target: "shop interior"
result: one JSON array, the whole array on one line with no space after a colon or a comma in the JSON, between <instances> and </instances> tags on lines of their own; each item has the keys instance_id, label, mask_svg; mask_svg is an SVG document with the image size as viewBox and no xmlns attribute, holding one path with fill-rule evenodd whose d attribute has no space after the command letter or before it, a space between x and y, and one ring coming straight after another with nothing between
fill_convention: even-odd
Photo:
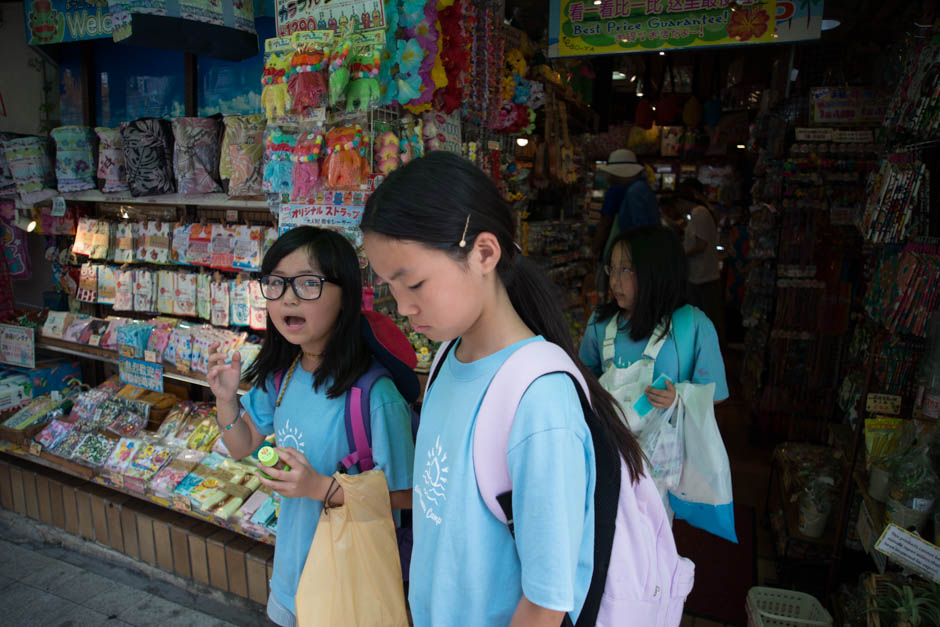
<instances>
[{"instance_id":1,"label":"shop interior","mask_svg":"<svg viewBox=\"0 0 940 627\"><path fill-rule=\"evenodd\" d=\"M359 221L367 198L390 172L429 151L446 150L467 158L492 177L513 212L518 247L548 273L577 346L593 311L610 297L595 278L603 263L592 250L610 181L602 169L615 149L634 153L667 221L681 232L690 218L677 209L681 182L696 178L717 226L722 299L721 348L731 396L714 410L730 464L736 544L676 519L673 529L679 553L696 562L696 580L681 625L938 625L940 612L940 250L940 26L935 3L816 0L613 1L463 0L425 4L423 21L408 22L405 1L337 1L306 13L297 3L266 0L226 18L156 15L140 2L0 1L0 191L0 506L152 567L262 607L267 602L280 496L257 483L254 460L232 460L221 440L206 376L211 343L239 353L244 370L259 353L266 327L265 301L257 280L263 255L281 233L309 223L342 232L360 253L364 306L393 318L413 344L420 379L425 380L438 344L412 330L387 287L376 280L363 250ZM724 32L687 31L679 24L643 39L653 18L711 16L725 16ZM582 33L611 24L637 25L641 38Z\"/></svg>"}]
</instances>

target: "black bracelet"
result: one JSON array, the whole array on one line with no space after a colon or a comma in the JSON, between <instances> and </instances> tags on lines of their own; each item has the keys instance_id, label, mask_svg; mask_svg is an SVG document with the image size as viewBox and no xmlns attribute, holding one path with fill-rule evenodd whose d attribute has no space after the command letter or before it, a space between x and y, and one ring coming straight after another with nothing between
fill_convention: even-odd
<instances>
[{"instance_id":1,"label":"black bracelet","mask_svg":"<svg viewBox=\"0 0 940 627\"><path fill-rule=\"evenodd\" d=\"M330 501L332 497L336 495L341 487L338 483L335 477L331 477L331 482L326 492L324 500L324 509L328 510L340 506L338 505L333 505Z\"/></svg>"}]
</instances>

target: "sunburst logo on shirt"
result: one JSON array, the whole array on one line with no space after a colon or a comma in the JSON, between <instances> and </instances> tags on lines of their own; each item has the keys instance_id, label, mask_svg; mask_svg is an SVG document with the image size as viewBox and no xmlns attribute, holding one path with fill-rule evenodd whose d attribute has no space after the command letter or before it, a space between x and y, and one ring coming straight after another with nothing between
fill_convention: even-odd
<instances>
[{"instance_id":1,"label":"sunburst logo on shirt","mask_svg":"<svg viewBox=\"0 0 940 627\"><path fill-rule=\"evenodd\" d=\"M300 452L304 452L304 448L303 433L299 428L291 427L289 418L282 428L278 430L276 438L278 446L293 448Z\"/></svg>"}]
</instances>

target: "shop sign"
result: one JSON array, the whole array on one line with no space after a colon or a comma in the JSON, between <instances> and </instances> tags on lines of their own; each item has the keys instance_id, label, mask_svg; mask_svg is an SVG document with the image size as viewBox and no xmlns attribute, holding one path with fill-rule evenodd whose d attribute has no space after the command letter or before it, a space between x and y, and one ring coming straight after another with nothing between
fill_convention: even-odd
<instances>
[{"instance_id":1,"label":"shop sign","mask_svg":"<svg viewBox=\"0 0 940 627\"><path fill-rule=\"evenodd\" d=\"M27 45L42 45L112 37L113 25L112 19L106 0L28 0L23 3Z\"/></svg>"},{"instance_id":2,"label":"shop sign","mask_svg":"<svg viewBox=\"0 0 940 627\"><path fill-rule=\"evenodd\" d=\"M556 57L649 52L653 50L776 43L781 41L776 31L778 24L783 24L787 34L785 41L819 38L818 21L808 20L805 26L797 17L797 10L793 3L772 0L626 0L550 0L549 56ZM822 14L822 1L807 0L810 5L803 13ZM788 17L778 21L781 6Z\"/></svg>"},{"instance_id":3,"label":"shop sign","mask_svg":"<svg viewBox=\"0 0 940 627\"><path fill-rule=\"evenodd\" d=\"M939 547L891 522L885 529L876 543L875 548L893 561L930 579L936 583L940 583L940 547Z\"/></svg>"},{"instance_id":4,"label":"shop sign","mask_svg":"<svg viewBox=\"0 0 940 627\"><path fill-rule=\"evenodd\" d=\"M279 214L279 233L283 234L295 227L306 225L332 227L358 227L364 207L363 205L325 203L321 204L309 204L285 203L280 205Z\"/></svg>"},{"instance_id":5,"label":"shop sign","mask_svg":"<svg viewBox=\"0 0 940 627\"><path fill-rule=\"evenodd\" d=\"M837 143L860 143L865 144L874 142L873 131L863 129L857 130L837 130L839 129L833 131L833 141Z\"/></svg>"},{"instance_id":6,"label":"shop sign","mask_svg":"<svg viewBox=\"0 0 940 627\"><path fill-rule=\"evenodd\" d=\"M352 22L357 30L364 31L375 29L385 30L385 26L384 3L373 0L275 0L276 10L275 16L278 36L285 36L300 31L330 30L335 31L344 29Z\"/></svg>"},{"instance_id":7,"label":"shop sign","mask_svg":"<svg viewBox=\"0 0 940 627\"><path fill-rule=\"evenodd\" d=\"M866 401L866 411L870 413L885 414L896 415L900 413L902 397L901 396L886 394L868 394Z\"/></svg>"},{"instance_id":8,"label":"shop sign","mask_svg":"<svg viewBox=\"0 0 940 627\"><path fill-rule=\"evenodd\" d=\"M825 142L832 141L833 133L832 128L795 128L795 134L796 140L802 142Z\"/></svg>"},{"instance_id":9,"label":"shop sign","mask_svg":"<svg viewBox=\"0 0 940 627\"><path fill-rule=\"evenodd\" d=\"M776 28L774 43L787 43L819 39L821 34L824 0L776 0Z\"/></svg>"},{"instance_id":10,"label":"shop sign","mask_svg":"<svg viewBox=\"0 0 940 627\"><path fill-rule=\"evenodd\" d=\"M119 378L122 383L134 385L146 389L163 393L163 365L129 358L121 356L119 362Z\"/></svg>"},{"instance_id":11,"label":"shop sign","mask_svg":"<svg viewBox=\"0 0 940 627\"><path fill-rule=\"evenodd\" d=\"M883 94L867 88L857 87L818 87L811 89L811 118L813 123L831 125L880 125L885 117L887 105L887 99Z\"/></svg>"},{"instance_id":12,"label":"shop sign","mask_svg":"<svg viewBox=\"0 0 940 627\"><path fill-rule=\"evenodd\" d=\"M7 324L0 324L0 363L29 368L35 368L35 336L33 328Z\"/></svg>"}]
</instances>

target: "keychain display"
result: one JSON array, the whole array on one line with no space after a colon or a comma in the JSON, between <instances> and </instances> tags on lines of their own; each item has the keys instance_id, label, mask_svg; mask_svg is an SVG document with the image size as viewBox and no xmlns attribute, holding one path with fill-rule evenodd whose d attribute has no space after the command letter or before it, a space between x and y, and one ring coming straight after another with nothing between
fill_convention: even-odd
<instances>
[{"instance_id":1,"label":"keychain display","mask_svg":"<svg viewBox=\"0 0 940 627\"><path fill-rule=\"evenodd\" d=\"M380 69L382 48L384 44L384 31L376 31L371 33L356 35L352 49L349 74L349 82L346 92L346 112L365 111L378 103L381 97L378 80Z\"/></svg>"},{"instance_id":2,"label":"keychain display","mask_svg":"<svg viewBox=\"0 0 940 627\"><path fill-rule=\"evenodd\" d=\"M367 157L368 151L368 138L360 125L334 127L326 134L326 157L323 164L324 177L329 189L354 189L365 183L371 171Z\"/></svg>"},{"instance_id":3,"label":"keychain display","mask_svg":"<svg viewBox=\"0 0 940 627\"><path fill-rule=\"evenodd\" d=\"M328 90L325 76L330 62L330 48L333 37L333 31L302 31L293 34L292 40L296 49L291 58L288 85L288 93L292 102L290 110L293 114L301 118L325 104L325 96Z\"/></svg>"},{"instance_id":4,"label":"keychain display","mask_svg":"<svg viewBox=\"0 0 940 627\"><path fill-rule=\"evenodd\" d=\"M287 78L291 67L291 59L293 47L290 37L280 37L265 40L265 62L261 81L263 86L262 90L261 103L269 123L285 116L289 108L289 99Z\"/></svg>"},{"instance_id":5,"label":"keychain display","mask_svg":"<svg viewBox=\"0 0 940 627\"><path fill-rule=\"evenodd\" d=\"M292 163L293 152L297 142L296 131L280 126L268 126L266 131L265 150L265 162L263 181L263 188L265 192L280 194L290 194L293 188Z\"/></svg>"},{"instance_id":6,"label":"keychain display","mask_svg":"<svg viewBox=\"0 0 940 627\"><path fill-rule=\"evenodd\" d=\"M292 169L293 185L291 196L292 201L303 201L315 197L319 184L320 175L319 158L323 144L323 134L317 130L301 131L292 154L293 170Z\"/></svg>"}]
</instances>

